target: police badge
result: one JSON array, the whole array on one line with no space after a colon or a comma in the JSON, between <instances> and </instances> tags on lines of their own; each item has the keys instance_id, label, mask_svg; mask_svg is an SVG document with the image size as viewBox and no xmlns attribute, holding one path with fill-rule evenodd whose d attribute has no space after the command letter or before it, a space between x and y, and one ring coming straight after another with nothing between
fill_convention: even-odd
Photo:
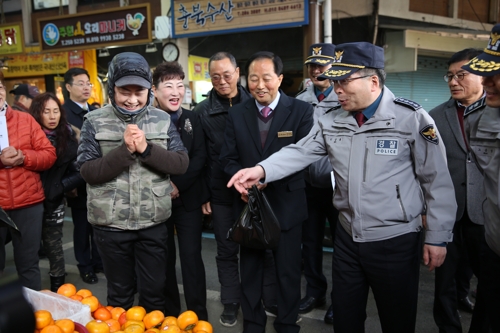
<instances>
[{"instance_id":1,"label":"police badge","mask_svg":"<svg viewBox=\"0 0 500 333\"><path fill-rule=\"evenodd\" d=\"M191 135L193 134L193 130L191 122L190 122L189 118L187 118L184 125L184 129L187 133L187 134Z\"/></svg>"}]
</instances>

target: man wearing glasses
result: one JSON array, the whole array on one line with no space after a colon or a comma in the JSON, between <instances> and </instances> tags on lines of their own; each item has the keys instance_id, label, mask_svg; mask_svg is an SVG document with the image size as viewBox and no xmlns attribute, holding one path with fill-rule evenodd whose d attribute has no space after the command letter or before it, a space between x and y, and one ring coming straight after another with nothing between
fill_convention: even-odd
<instances>
[{"instance_id":1,"label":"man wearing glasses","mask_svg":"<svg viewBox=\"0 0 500 333\"><path fill-rule=\"evenodd\" d=\"M476 304L479 308L474 309L474 304L468 299L470 276L463 272L464 268L470 270L469 265L480 282L480 247L485 244L484 229L484 220L482 207L484 200L483 178L476 165L472 162L469 148L466 142L463 121L464 110L469 106L480 100L484 94L480 76L468 72L461 67L469 61L480 54L481 50L469 48L455 53L448 62L448 70L444 78L450 88L451 98L428 113L434 120L446 148L447 164L454 186L456 199L458 208L456 214L454 229L454 239L447 247L447 255L443 265L436 269L435 277L434 312L434 319L441 332L451 333L462 332L460 316L457 310L461 309L473 313L471 324L471 331L484 332L480 327L485 322L482 316L481 306L482 298L480 287L478 293Z\"/></svg>"},{"instance_id":2,"label":"man wearing glasses","mask_svg":"<svg viewBox=\"0 0 500 333\"><path fill-rule=\"evenodd\" d=\"M78 263L77 265L82 279L85 283L94 284L98 282L98 278L96 273L103 272L102 261L95 245L93 235L93 230L91 225L87 219L87 200L86 183L77 188L76 197L73 193L67 196L68 204L71 208L74 230L73 236L75 257ZM87 102L91 95L92 86L88 72L82 68L71 68L64 74L65 87L68 92L68 97L63 105L66 112L68 122L79 129L82 127L84 118L88 111L96 109L91 106Z\"/></svg>"},{"instance_id":3,"label":"man wearing glasses","mask_svg":"<svg viewBox=\"0 0 500 333\"><path fill-rule=\"evenodd\" d=\"M302 169L327 154L335 172L336 186L333 202L339 213L332 263L332 280L334 327L336 333L361 333L365 331L366 307L369 288L375 296L383 333L414 332L416 320L422 229L426 228L423 261L432 270L442 264L446 255L446 243L451 242L456 209L453 186L446 164L445 149L431 117L417 103L401 98L396 98L384 84L385 78L383 48L364 42L336 45L335 62L321 77L332 80L341 106L339 115L329 113L321 118L310 133L296 144L289 145L254 167L238 171L227 184L246 194L246 188L258 182L269 183ZM427 216L424 224L423 213Z\"/></svg>"},{"instance_id":4,"label":"man wearing glasses","mask_svg":"<svg viewBox=\"0 0 500 333\"><path fill-rule=\"evenodd\" d=\"M239 83L239 68L233 55L226 52L218 52L209 59L209 72L213 88L208 94L208 98L198 104L194 110L200 117L207 145L208 164L206 178L209 191L206 202L202 205L203 213L207 215L212 214L214 233L217 244L217 255L216 260L221 291L221 301L224 306L224 310L220 317L220 324L230 327L236 325L240 302L240 286L238 258L239 245L227 239L227 233L236 219L233 211L234 197L235 193L231 189L227 189L225 185L229 178L224 172L220 163L219 157L224 138L224 132L229 109L234 106L249 99L250 95Z\"/></svg>"}]
</instances>

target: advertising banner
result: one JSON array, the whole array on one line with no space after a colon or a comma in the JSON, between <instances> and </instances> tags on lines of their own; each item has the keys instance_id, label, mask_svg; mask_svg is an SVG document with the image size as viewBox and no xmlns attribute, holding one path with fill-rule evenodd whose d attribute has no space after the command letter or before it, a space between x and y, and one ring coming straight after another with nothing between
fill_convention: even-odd
<instances>
[{"instance_id":1,"label":"advertising banner","mask_svg":"<svg viewBox=\"0 0 500 333\"><path fill-rule=\"evenodd\" d=\"M20 54L24 52L24 38L21 23L15 23L13 24L4 24L0 25L0 55L5 55Z\"/></svg>"}]
</instances>

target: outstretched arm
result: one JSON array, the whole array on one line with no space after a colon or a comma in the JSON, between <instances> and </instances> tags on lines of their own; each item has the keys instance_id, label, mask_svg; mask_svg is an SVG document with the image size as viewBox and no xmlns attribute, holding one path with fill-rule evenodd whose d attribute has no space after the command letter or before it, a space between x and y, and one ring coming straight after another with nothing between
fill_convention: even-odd
<instances>
[{"instance_id":1,"label":"outstretched arm","mask_svg":"<svg viewBox=\"0 0 500 333\"><path fill-rule=\"evenodd\" d=\"M248 194L247 189L258 183L261 179L265 178L265 172L262 166L258 165L251 168L242 169L235 173L226 186L229 187L234 186L237 191L243 194Z\"/></svg>"}]
</instances>

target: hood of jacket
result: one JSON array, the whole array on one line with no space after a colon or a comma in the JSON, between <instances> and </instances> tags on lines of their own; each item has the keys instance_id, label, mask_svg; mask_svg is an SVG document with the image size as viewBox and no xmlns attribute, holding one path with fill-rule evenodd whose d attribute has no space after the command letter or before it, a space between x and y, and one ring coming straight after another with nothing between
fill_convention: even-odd
<instances>
[{"instance_id":1,"label":"hood of jacket","mask_svg":"<svg viewBox=\"0 0 500 333\"><path fill-rule=\"evenodd\" d=\"M135 116L145 111L152 102L152 89L148 89L148 99L144 107L134 112L128 112L117 106L115 102L115 94L114 90L116 81L125 76L137 76L147 80L151 83L152 81L152 74L149 65L143 56L137 53L131 52L123 52L115 56L110 63L108 69L108 93L111 103L116 110L121 113L128 116Z\"/></svg>"}]
</instances>

